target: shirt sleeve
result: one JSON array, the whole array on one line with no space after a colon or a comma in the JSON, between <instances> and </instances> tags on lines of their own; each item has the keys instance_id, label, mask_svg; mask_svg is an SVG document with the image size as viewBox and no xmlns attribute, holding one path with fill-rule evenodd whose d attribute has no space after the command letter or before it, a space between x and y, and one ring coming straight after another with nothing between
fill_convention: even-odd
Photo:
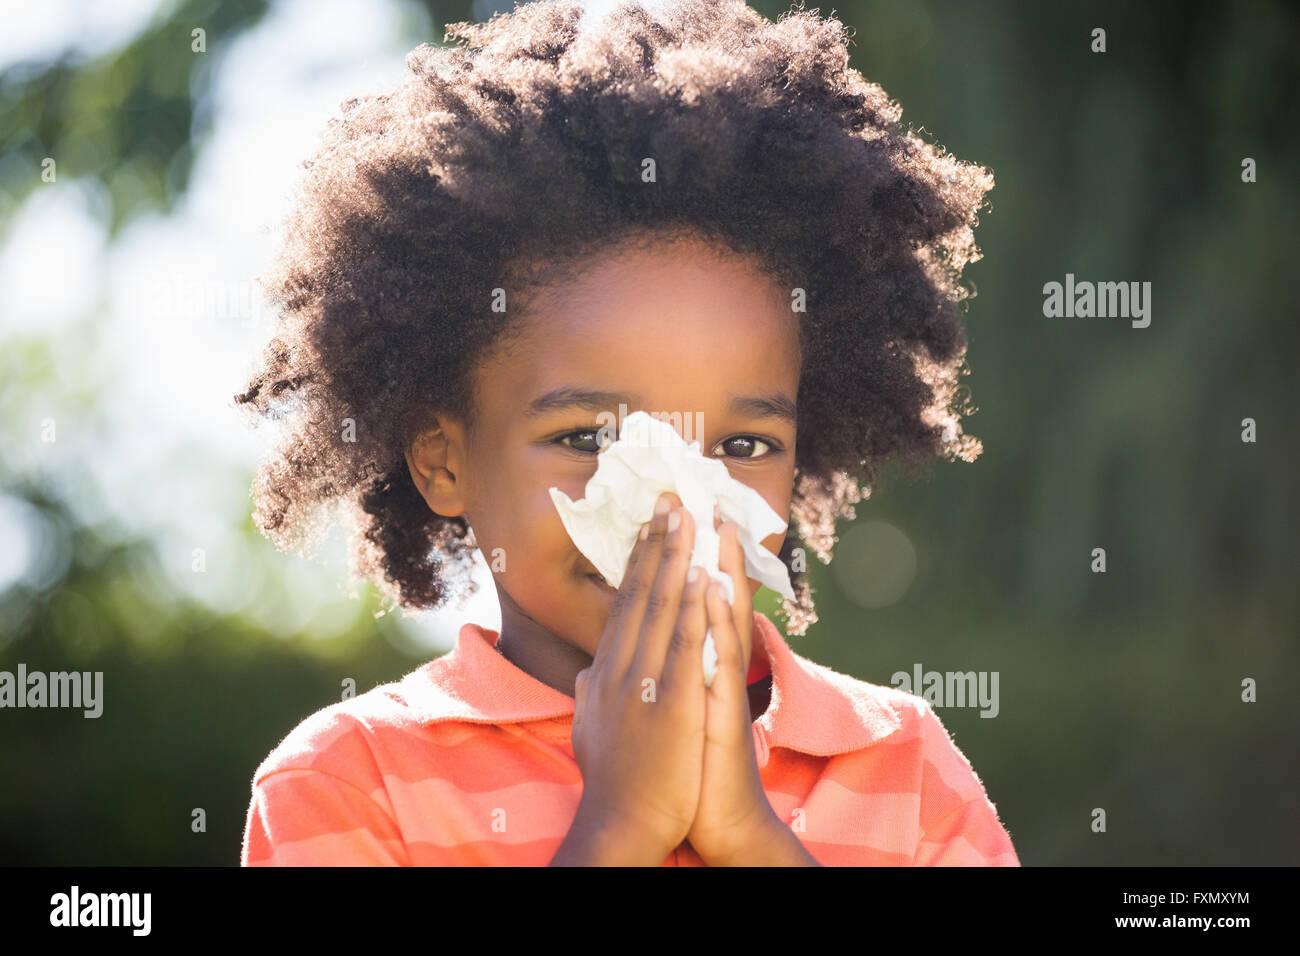
<instances>
[{"instance_id":1,"label":"shirt sleeve","mask_svg":"<svg viewBox=\"0 0 1300 956\"><path fill-rule=\"evenodd\" d=\"M923 761L920 818L920 837L913 861L915 866L1020 866L1008 832L1000 822L995 807L970 763L957 746L928 702L923 702Z\"/></svg>"},{"instance_id":2,"label":"shirt sleeve","mask_svg":"<svg viewBox=\"0 0 1300 956\"><path fill-rule=\"evenodd\" d=\"M309 769L282 769L260 778L254 785L241 853L241 866L402 866L410 864L399 828L387 812L359 787L330 773Z\"/></svg>"}]
</instances>

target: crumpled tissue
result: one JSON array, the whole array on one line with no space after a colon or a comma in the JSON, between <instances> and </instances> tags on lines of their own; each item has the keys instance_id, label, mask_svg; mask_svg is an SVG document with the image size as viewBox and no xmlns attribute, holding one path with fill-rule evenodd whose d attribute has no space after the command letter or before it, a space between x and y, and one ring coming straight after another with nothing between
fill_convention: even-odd
<instances>
[{"instance_id":1,"label":"crumpled tissue","mask_svg":"<svg viewBox=\"0 0 1300 956\"><path fill-rule=\"evenodd\" d=\"M714 527L714 505L718 505L722 521L736 522L744 554L745 574L789 599L794 597L787 566L760 543L765 537L785 531L787 525L758 492L733 478L720 460L702 455L697 440L687 444L670 424L639 410L624 418L620 437L598 454L596 471L585 487L585 497L575 502L554 486L548 490L571 539L612 587L619 587L642 525L650 520L659 494L673 491L694 520L695 536L690 563L700 567L721 584L728 604L735 598L733 580L718 568L720 539ZM704 684L711 687L718 659L710 628L704 647Z\"/></svg>"}]
</instances>

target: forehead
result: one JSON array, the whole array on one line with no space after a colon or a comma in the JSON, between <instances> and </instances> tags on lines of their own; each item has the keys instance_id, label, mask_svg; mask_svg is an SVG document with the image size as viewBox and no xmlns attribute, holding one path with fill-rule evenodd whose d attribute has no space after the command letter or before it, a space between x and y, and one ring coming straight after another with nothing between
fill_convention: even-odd
<instances>
[{"instance_id":1,"label":"forehead","mask_svg":"<svg viewBox=\"0 0 1300 956\"><path fill-rule=\"evenodd\" d=\"M556 387L581 385L641 396L652 411L697 411L718 407L730 395L774 388L797 394L801 362L796 312L792 312L790 292L746 258L692 238L608 251L588 260L533 295L521 324L520 336L481 369L479 393L483 413L515 415L532 399Z\"/></svg>"}]
</instances>

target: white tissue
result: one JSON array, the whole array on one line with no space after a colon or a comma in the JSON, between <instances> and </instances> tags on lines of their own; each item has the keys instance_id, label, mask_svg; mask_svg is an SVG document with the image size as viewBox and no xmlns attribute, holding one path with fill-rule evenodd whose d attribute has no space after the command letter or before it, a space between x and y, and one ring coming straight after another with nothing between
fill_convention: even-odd
<instances>
[{"instance_id":1,"label":"white tissue","mask_svg":"<svg viewBox=\"0 0 1300 956\"><path fill-rule=\"evenodd\" d=\"M650 520L659 494L673 491L694 520L695 536L690 563L700 567L722 584L728 604L735 599L733 580L718 567L720 539L714 527L713 506L718 505L722 521L736 522L744 554L746 577L755 579L790 600L794 595L786 565L760 543L765 537L785 531L787 525L758 492L733 478L720 460L701 455L699 442L686 443L671 425L639 410L624 418L619 438L598 454L596 472L586 485L584 498L575 502L556 487L548 489L565 527L578 549L588 558L610 585L618 589L642 525ZM709 687L716 672L716 651L710 629L704 645L704 682Z\"/></svg>"}]
</instances>

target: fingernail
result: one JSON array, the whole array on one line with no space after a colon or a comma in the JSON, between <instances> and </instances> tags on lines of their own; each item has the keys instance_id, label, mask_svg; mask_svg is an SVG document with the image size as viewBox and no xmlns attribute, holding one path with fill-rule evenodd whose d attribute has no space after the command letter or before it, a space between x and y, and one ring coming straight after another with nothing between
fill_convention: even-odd
<instances>
[{"instance_id":1,"label":"fingernail","mask_svg":"<svg viewBox=\"0 0 1300 956\"><path fill-rule=\"evenodd\" d=\"M665 494L661 494L657 501L654 509L656 515L661 515L670 510L671 505Z\"/></svg>"},{"instance_id":2,"label":"fingernail","mask_svg":"<svg viewBox=\"0 0 1300 956\"><path fill-rule=\"evenodd\" d=\"M698 579L700 572L700 567L697 565L692 565L688 571L686 579L688 583L692 583Z\"/></svg>"},{"instance_id":3,"label":"fingernail","mask_svg":"<svg viewBox=\"0 0 1300 956\"><path fill-rule=\"evenodd\" d=\"M681 515L679 511L674 510L668 517L667 522L667 529L669 533L675 531L681 524Z\"/></svg>"},{"instance_id":4,"label":"fingernail","mask_svg":"<svg viewBox=\"0 0 1300 956\"><path fill-rule=\"evenodd\" d=\"M650 528L650 525L647 523L642 526L639 535L639 540L644 541L647 539Z\"/></svg>"}]
</instances>

